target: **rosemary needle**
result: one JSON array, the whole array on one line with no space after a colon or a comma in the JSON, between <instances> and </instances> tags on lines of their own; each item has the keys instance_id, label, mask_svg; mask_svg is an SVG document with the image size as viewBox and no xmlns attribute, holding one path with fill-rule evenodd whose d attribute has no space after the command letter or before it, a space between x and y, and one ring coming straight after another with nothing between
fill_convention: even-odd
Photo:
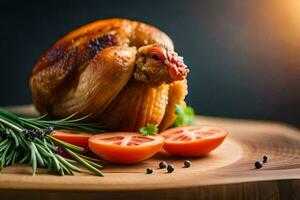
<instances>
[{"instance_id":1,"label":"rosemary needle","mask_svg":"<svg viewBox=\"0 0 300 200\"><path fill-rule=\"evenodd\" d=\"M83 148L60 140L52 137L51 135L54 128L61 129L83 131L91 133L99 133L103 131L98 124L90 123L85 122L86 117L76 119L76 113L64 119L52 120L47 120L45 115L40 117L35 117L35 118L13 113L1 108L0 109L0 170L6 166L13 165L16 163L23 163L30 164L32 168L32 175L36 174L38 168L47 168L48 172L55 173L59 175L72 175L76 172L81 172L80 168L79 168L73 164L78 164L86 168L96 175L103 176L99 169L102 168L98 159L93 158L80 154L84 152ZM72 156L76 160L70 160L59 155L60 151L57 146L63 147L64 150Z\"/></svg>"},{"instance_id":2,"label":"rosemary needle","mask_svg":"<svg viewBox=\"0 0 300 200\"><path fill-rule=\"evenodd\" d=\"M82 158L72 151L68 149L65 150L75 159L80 163L83 165L89 170L95 174L99 176L103 176L103 175L98 169L94 167L90 164L87 162Z\"/></svg>"}]
</instances>

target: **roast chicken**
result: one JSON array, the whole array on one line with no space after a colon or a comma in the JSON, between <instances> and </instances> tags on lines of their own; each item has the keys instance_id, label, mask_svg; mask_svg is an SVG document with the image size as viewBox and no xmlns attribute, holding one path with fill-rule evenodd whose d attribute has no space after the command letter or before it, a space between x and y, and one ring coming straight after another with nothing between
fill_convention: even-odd
<instances>
[{"instance_id":1,"label":"roast chicken","mask_svg":"<svg viewBox=\"0 0 300 200\"><path fill-rule=\"evenodd\" d=\"M154 27L140 22L123 19L108 19L94 22L79 28L71 32L58 41L39 58L30 77L30 86L33 102L37 110L42 114L47 114L54 118L66 117L75 113L79 116L88 116L88 120L98 123L108 129L130 131L137 130L149 123L157 125L161 131L170 126L176 118L175 111L176 104L185 106L184 100L187 93L187 82L186 77L189 71L180 56L175 52L172 41L165 33Z\"/></svg>"}]
</instances>

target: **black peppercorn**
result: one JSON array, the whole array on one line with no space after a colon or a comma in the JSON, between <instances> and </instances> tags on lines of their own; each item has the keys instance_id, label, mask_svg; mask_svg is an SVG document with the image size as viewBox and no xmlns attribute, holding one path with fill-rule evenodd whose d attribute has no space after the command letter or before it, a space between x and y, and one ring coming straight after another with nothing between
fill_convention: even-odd
<instances>
[{"instance_id":1,"label":"black peppercorn","mask_svg":"<svg viewBox=\"0 0 300 200\"><path fill-rule=\"evenodd\" d=\"M256 161L255 164L256 169L259 169L263 167L263 163L260 161Z\"/></svg>"},{"instance_id":2,"label":"black peppercorn","mask_svg":"<svg viewBox=\"0 0 300 200\"><path fill-rule=\"evenodd\" d=\"M46 135L47 133L47 135L52 133L54 131L54 127L53 126L49 126L49 128L48 126L45 132Z\"/></svg>"},{"instance_id":3,"label":"black peppercorn","mask_svg":"<svg viewBox=\"0 0 300 200\"><path fill-rule=\"evenodd\" d=\"M11 133L6 132L2 132L1 134L4 139L11 139L12 137Z\"/></svg>"},{"instance_id":4,"label":"black peppercorn","mask_svg":"<svg viewBox=\"0 0 300 200\"><path fill-rule=\"evenodd\" d=\"M189 168L191 165L191 161L187 160L184 161L184 166L185 168Z\"/></svg>"},{"instance_id":5,"label":"black peppercorn","mask_svg":"<svg viewBox=\"0 0 300 200\"><path fill-rule=\"evenodd\" d=\"M167 163L165 161L161 161L159 164L159 168L162 169L167 167Z\"/></svg>"},{"instance_id":6,"label":"black peppercorn","mask_svg":"<svg viewBox=\"0 0 300 200\"><path fill-rule=\"evenodd\" d=\"M61 154L63 151L61 147L59 146L57 146L55 147L56 151L57 154Z\"/></svg>"},{"instance_id":7,"label":"black peppercorn","mask_svg":"<svg viewBox=\"0 0 300 200\"><path fill-rule=\"evenodd\" d=\"M174 166L172 164L168 164L167 169L168 173L172 173L174 170Z\"/></svg>"},{"instance_id":8,"label":"black peppercorn","mask_svg":"<svg viewBox=\"0 0 300 200\"><path fill-rule=\"evenodd\" d=\"M263 163L266 163L268 158L265 154L263 157Z\"/></svg>"},{"instance_id":9,"label":"black peppercorn","mask_svg":"<svg viewBox=\"0 0 300 200\"><path fill-rule=\"evenodd\" d=\"M147 168L146 171L147 174L152 174L153 173L153 169L151 168Z\"/></svg>"}]
</instances>

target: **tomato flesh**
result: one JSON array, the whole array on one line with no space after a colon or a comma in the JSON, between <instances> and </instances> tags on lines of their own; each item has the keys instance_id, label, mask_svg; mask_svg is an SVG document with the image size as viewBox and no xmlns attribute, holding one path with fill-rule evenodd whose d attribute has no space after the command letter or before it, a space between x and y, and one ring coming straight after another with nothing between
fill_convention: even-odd
<instances>
[{"instance_id":1,"label":"tomato flesh","mask_svg":"<svg viewBox=\"0 0 300 200\"><path fill-rule=\"evenodd\" d=\"M181 127L169 129L161 133L162 136L165 137L165 143L163 148L167 152L172 155L184 157L198 157L203 156L207 154L219 146L224 140L228 133L224 129L216 127L208 126L188 126L184 127Z\"/></svg>"},{"instance_id":2,"label":"tomato flesh","mask_svg":"<svg viewBox=\"0 0 300 200\"><path fill-rule=\"evenodd\" d=\"M162 148L164 142L164 138L158 135L156 136L143 136L139 133L133 132L114 132L110 133L105 133L92 136L89 140L89 148L96 154L105 160L115 163L120 164L130 164L140 162L147 159L151 157L156 153Z\"/></svg>"},{"instance_id":3,"label":"tomato flesh","mask_svg":"<svg viewBox=\"0 0 300 200\"><path fill-rule=\"evenodd\" d=\"M88 139L94 134L85 133L85 132L66 130L54 130L52 136L53 137L57 139L61 140L65 142L73 144L77 146L79 146L87 150L88 150Z\"/></svg>"}]
</instances>

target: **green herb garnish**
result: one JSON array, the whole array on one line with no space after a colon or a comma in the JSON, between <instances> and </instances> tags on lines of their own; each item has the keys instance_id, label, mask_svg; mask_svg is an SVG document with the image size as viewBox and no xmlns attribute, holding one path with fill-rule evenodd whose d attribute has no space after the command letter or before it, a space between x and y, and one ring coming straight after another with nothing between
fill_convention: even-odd
<instances>
[{"instance_id":1,"label":"green herb garnish","mask_svg":"<svg viewBox=\"0 0 300 200\"><path fill-rule=\"evenodd\" d=\"M188 106L185 108L177 104L175 113L177 116L176 120L174 121L173 126L176 127L186 125L191 125L195 124L195 113L193 108L189 106Z\"/></svg>"},{"instance_id":2,"label":"green herb garnish","mask_svg":"<svg viewBox=\"0 0 300 200\"><path fill-rule=\"evenodd\" d=\"M151 135L156 135L158 133L158 129L156 125L149 123L147 123L146 126L143 127L139 129L140 133L144 136Z\"/></svg>"},{"instance_id":3,"label":"green herb garnish","mask_svg":"<svg viewBox=\"0 0 300 200\"><path fill-rule=\"evenodd\" d=\"M83 121L86 118L74 119L75 115L59 120L47 120L45 116L34 118L23 115L16 114L0 108L0 171L3 167L20 163L25 163L32 166L32 175L36 175L37 168L47 168L49 172L55 173L61 175L73 175L73 172L81 172L81 169L74 165L74 164L83 166L91 172L96 175L102 176L102 172L98 169L102 167L96 159L82 155L84 149L69 143L56 139L51 136L53 129L59 129L74 130L95 133L103 132L98 125L91 123L87 123ZM67 152L74 160L67 159L58 154L62 151Z\"/></svg>"}]
</instances>

